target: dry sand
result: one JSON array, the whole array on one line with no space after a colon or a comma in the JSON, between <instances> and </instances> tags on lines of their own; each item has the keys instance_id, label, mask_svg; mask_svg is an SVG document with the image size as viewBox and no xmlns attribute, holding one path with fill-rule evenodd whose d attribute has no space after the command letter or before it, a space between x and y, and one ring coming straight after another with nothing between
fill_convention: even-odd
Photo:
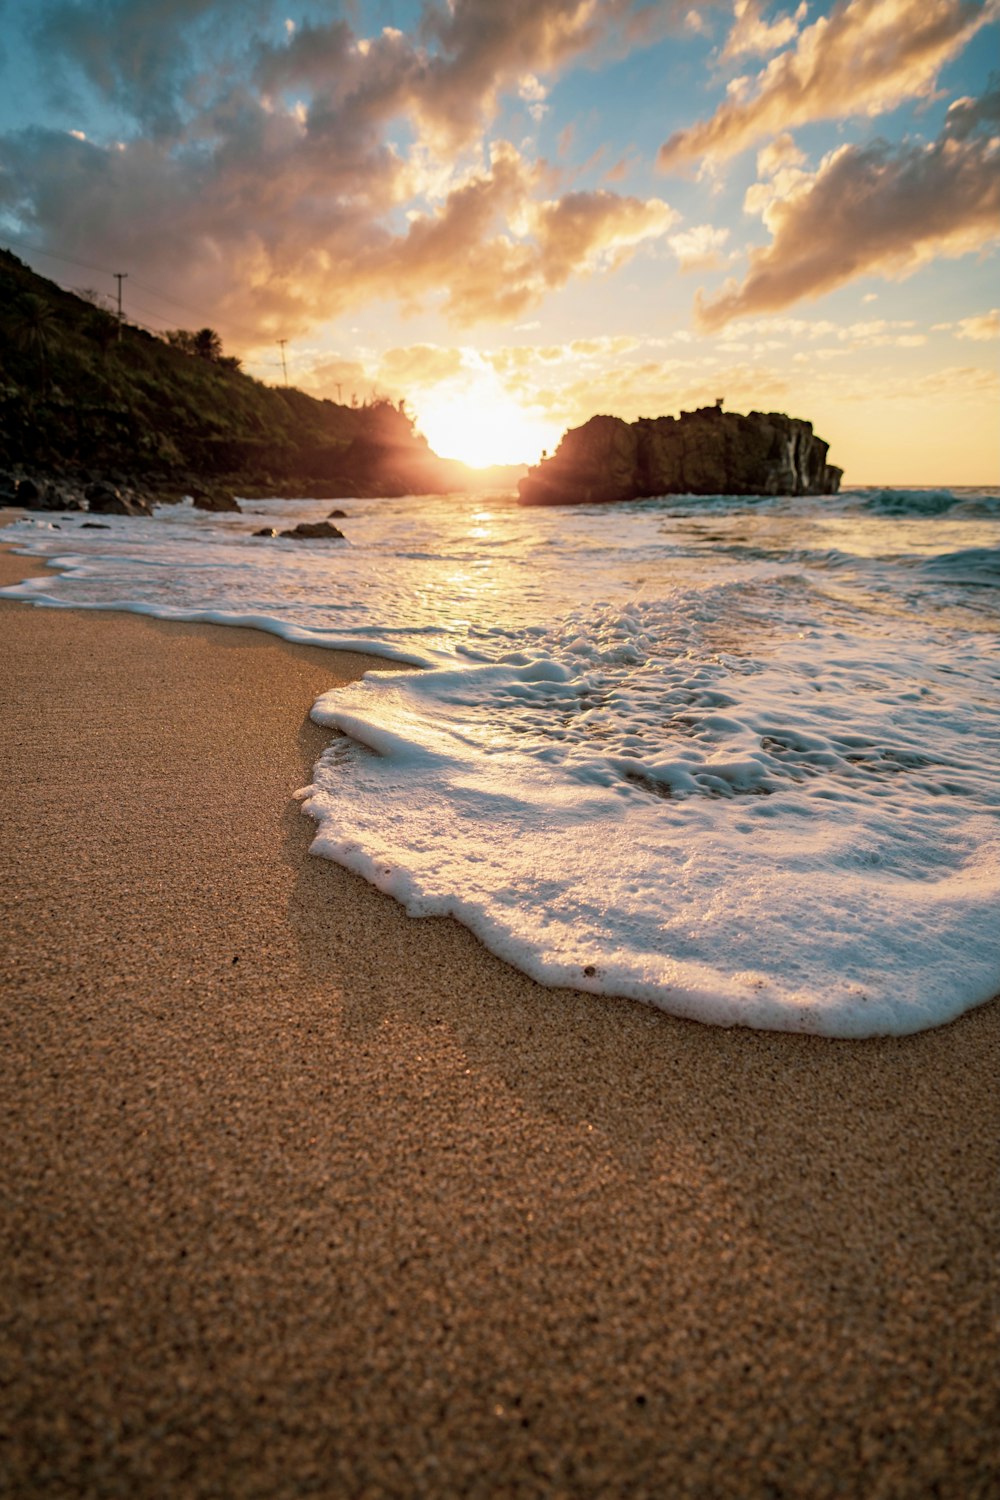
<instances>
[{"instance_id":1,"label":"dry sand","mask_svg":"<svg viewBox=\"0 0 1000 1500\"><path fill-rule=\"evenodd\" d=\"M902 1496L977 1497L998 1494L996 1290L998 1002L931 1034L858 1044L704 1028L632 1004L542 988L487 954L457 923L414 920L355 876L307 854L312 826L291 799L326 740L306 717L315 695L373 662L284 644L259 633L0 603L5 796L0 857L2 1200L0 1488L7 1496ZM5 556L5 582L33 566Z\"/></svg>"}]
</instances>

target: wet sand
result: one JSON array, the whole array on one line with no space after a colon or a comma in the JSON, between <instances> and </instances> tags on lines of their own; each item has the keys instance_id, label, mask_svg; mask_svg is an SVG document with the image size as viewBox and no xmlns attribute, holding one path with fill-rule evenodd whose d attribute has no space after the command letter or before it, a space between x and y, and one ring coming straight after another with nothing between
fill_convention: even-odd
<instances>
[{"instance_id":1,"label":"wet sand","mask_svg":"<svg viewBox=\"0 0 1000 1500\"><path fill-rule=\"evenodd\" d=\"M312 825L292 799L328 738L307 719L315 695L379 662L287 645L256 632L0 602L5 792L0 853L0 1086L3 1273L0 1277L0 1492L12 1496L912 1496L997 1496L998 1002L931 1034L858 1043L705 1028L625 1002L542 988L492 956L451 920L410 921L393 901L308 851ZM0 554L0 582L43 569Z\"/></svg>"}]
</instances>

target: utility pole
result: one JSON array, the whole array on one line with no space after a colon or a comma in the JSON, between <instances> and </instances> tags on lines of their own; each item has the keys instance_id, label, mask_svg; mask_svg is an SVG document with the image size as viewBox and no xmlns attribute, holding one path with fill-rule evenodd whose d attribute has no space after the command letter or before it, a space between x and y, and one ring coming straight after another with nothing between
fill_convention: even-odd
<instances>
[{"instance_id":1,"label":"utility pole","mask_svg":"<svg viewBox=\"0 0 1000 1500\"><path fill-rule=\"evenodd\" d=\"M128 273L112 273L118 282L117 294L118 342L121 343L122 315L122 284L124 279L127 279Z\"/></svg>"},{"instance_id":2,"label":"utility pole","mask_svg":"<svg viewBox=\"0 0 1000 1500\"><path fill-rule=\"evenodd\" d=\"M338 393L338 404L342 404L342 384L337 381L336 386Z\"/></svg>"},{"instance_id":3,"label":"utility pole","mask_svg":"<svg viewBox=\"0 0 1000 1500\"><path fill-rule=\"evenodd\" d=\"M285 352L285 347L288 341L286 337L276 340L281 349L281 354L284 377L284 383L287 388L288 384L287 371L287 366Z\"/></svg>"}]
</instances>

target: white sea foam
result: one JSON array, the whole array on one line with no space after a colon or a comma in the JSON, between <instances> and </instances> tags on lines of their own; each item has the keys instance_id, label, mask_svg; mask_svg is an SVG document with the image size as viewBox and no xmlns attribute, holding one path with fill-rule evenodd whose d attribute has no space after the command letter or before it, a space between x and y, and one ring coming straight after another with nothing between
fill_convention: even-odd
<instances>
[{"instance_id":1,"label":"white sea foam","mask_svg":"<svg viewBox=\"0 0 1000 1500\"><path fill-rule=\"evenodd\" d=\"M318 827L314 846L397 897L412 914L452 913L491 948L545 982L632 996L702 1020L850 1036L913 1031L942 1022L1000 990L1000 683L997 498L994 491L869 491L821 501L668 500L607 509L522 511L507 500L349 501L345 544L254 540L261 518L317 519L328 505L258 501L247 516L203 516L186 507L160 511L155 522L116 520L108 532L81 531L79 519L22 523L11 539L62 570L9 591L45 604L137 609L168 617L255 625L295 640L370 651L424 670L379 672L321 697L313 715L338 733L300 797Z\"/></svg>"}]
</instances>

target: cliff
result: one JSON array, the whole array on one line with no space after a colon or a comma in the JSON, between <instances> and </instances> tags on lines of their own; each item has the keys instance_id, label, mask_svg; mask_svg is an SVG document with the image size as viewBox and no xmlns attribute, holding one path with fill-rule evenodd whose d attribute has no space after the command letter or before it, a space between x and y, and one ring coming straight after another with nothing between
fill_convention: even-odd
<instances>
[{"instance_id":1,"label":"cliff","mask_svg":"<svg viewBox=\"0 0 1000 1500\"><path fill-rule=\"evenodd\" d=\"M631 424L613 416L595 416L582 426L566 433L554 455L531 470L519 484L521 503L528 505L618 502L668 494L792 495L837 493L843 471L826 463L828 444L814 435L811 423L782 414L753 412L745 416L709 406L675 417L643 418Z\"/></svg>"},{"instance_id":2,"label":"cliff","mask_svg":"<svg viewBox=\"0 0 1000 1500\"><path fill-rule=\"evenodd\" d=\"M223 357L217 337L204 356L196 352L200 335L185 347L116 320L106 309L37 275L9 251L0 250L0 469L84 483L96 474L167 496L198 484L224 484L252 493L329 496L421 493L468 488L470 479L466 466L438 458L402 411L384 399L356 407L316 398L294 388L268 386L239 370L239 361Z\"/></svg>"}]
</instances>

